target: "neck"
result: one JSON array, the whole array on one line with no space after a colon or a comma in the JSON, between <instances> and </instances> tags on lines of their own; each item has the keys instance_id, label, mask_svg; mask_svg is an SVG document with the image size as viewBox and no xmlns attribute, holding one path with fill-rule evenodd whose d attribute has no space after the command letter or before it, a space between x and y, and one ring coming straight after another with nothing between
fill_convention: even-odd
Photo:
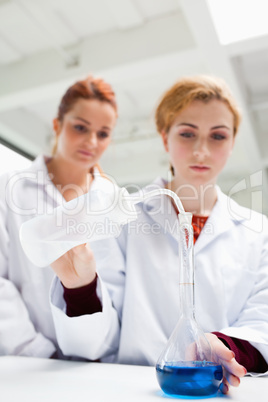
<instances>
[{"instance_id":1,"label":"neck","mask_svg":"<svg viewBox=\"0 0 268 402\"><path fill-rule=\"evenodd\" d=\"M70 200L88 192L92 181L93 180L92 175L90 172L91 168L80 168L76 165L75 167L67 161L58 157L53 157L47 164L48 172L52 175L51 179L53 183L59 190L62 194L66 200Z\"/></svg>"},{"instance_id":2,"label":"neck","mask_svg":"<svg viewBox=\"0 0 268 402\"><path fill-rule=\"evenodd\" d=\"M181 184L175 179L168 183L167 187L177 194L180 198L183 205L185 211L190 212L196 215L209 216L217 200L217 194L215 186L215 183L208 183L194 186L192 185Z\"/></svg>"}]
</instances>

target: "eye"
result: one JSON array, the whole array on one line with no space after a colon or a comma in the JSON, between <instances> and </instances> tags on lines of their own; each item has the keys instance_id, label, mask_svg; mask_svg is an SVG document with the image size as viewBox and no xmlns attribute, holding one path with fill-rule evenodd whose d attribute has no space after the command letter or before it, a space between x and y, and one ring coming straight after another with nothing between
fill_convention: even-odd
<instances>
[{"instance_id":1,"label":"eye","mask_svg":"<svg viewBox=\"0 0 268 402\"><path fill-rule=\"evenodd\" d=\"M85 126L81 124L78 124L74 125L74 127L76 131L81 133L85 133L87 130L86 126Z\"/></svg>"},{"instance_id":2,"label":"eye","mask_svg":"<svg viewBox=\"0 0 268 402\"><path fill-rule=\"evenodd\" d=\"M99 131L98 134L98 138L103 139L108 138L109 137L109 133L105 131Z\"/></svg>"},{"instance_id":3,"label":"eye","mask_svg":"<svg viewBox=\"0 0 268 402\"><path fill-rule=\"evenodd\" d=\"M181 132L179 135L184 138L190 138L194 137L194 133L190 132Z\"/></svg>"},{"instance_id":4,"label":"eye","mask_svg":"<svg viewBox=\"0 0 268 402\"><path fill-rule=\"evenodd\" d=\"M217 133L213 133L212 136L213 139L220 141L220 140L224 140L226 137L226 135L225 134Z\"/></svg>"}]
</instances>

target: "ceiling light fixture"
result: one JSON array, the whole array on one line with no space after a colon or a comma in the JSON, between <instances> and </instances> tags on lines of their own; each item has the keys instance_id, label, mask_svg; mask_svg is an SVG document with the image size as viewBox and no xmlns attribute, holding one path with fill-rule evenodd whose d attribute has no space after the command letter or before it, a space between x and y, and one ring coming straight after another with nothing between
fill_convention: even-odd
<instances>
[{"instance_id":1,"label":"ceiling light fixture","mask_svg":"<svg viewBox=\"0 0 268 402\"><path fill-rule=\"evenodd\" d=\"M221 44L224 45L268 34L268 26L267 22L268 8L268 4L267 0L226 0L222 1L218 0L206 0Z\"/></svg>"}]
</instances>

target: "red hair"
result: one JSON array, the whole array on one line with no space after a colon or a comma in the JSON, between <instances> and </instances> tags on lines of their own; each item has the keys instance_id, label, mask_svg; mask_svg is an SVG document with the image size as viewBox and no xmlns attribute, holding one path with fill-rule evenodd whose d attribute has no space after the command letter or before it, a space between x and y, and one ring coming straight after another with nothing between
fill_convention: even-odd
<instances>
[{"instance_id":1,"label":"red hair","mask_svg":"<svg viewBox=\"0 0 268 402\"><path fill-rule=\"evenodd\" d=\"M95 78L89 74L84 80L77 81L73 85L69 87L63 96L58 107L57 120L62 123L65 115L73 108L75 104L79 99L92 100L98 100L101 102L106 102L110 104L113 108L117 116L118 115L115 94L111 86L106 82L100 78ZM55 155L57 148L57 137L55 137L54 144L52 148L52 155Z\"/></svg>"},{"instance_id":2,"label":"red hair","mask_svg":"<svg viewBox=\"0 0 268 402\"><path fill-rule=\"evenodd\" d=\"M58 110L57 119L61 122L63 121L65 114L69 112L73 107L76 102L80 99L93 100L98 100L102 102L106 102L110 104L114 109L117 116L117 105L114 92L110 85L100 78L94 78L93 76L89 75L86 79L78 81L68 88L66 92L63 96L59 105Z\"/></svg>"}]
</instances>

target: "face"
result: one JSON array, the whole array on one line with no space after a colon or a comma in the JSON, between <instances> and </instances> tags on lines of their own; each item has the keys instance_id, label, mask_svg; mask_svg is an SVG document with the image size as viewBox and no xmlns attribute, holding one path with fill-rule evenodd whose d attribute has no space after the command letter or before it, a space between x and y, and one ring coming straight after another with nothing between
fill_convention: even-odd
<instances>
[{"instance_id":1,"label":"face","mask_svg":"<svg viewBox=\"0 0 268 402\"><path fill-rule=\"evenodd\" d=\"M83 168L89 168L95 165L99 160L101 156L111 142L111 134L116 122L116 113L112 106L107 102L102 102L98 100L91 100L79 99L68 113L65 114L62 123L55 119L54 122L54 129L58 138L57 150L55 156L59 156L72 163Z\"/></svg>"},{"instance_id":2,"label":"face","mask_svg":"<svg viewBox=\"0 0 268 402\"><path fill-rule=\"evenodd\" d=\"M178 114L168 132L163 132L162 135L164 146L170 157L170 162L174 168L175 174L174 179L180 184L190 184L194 186L198 186L211 183L215 184L218 176L224 167L231 153L234 143L234 137L233 132L234 126L232 113L224 102L217 100L213 100L207 103L200 101L194 101L188 107L184 109Z\"/></svg>"}]
</instances>

